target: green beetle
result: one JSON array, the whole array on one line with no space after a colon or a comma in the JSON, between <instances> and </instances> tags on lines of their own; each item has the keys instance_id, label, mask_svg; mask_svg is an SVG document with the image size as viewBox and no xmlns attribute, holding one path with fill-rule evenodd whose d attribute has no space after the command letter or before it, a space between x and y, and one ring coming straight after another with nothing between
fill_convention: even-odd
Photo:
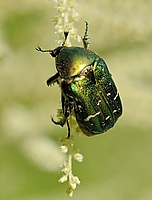
<instances>
[{"instance_id":1,"label":"green beetle","mask_svg":"<svg viewBox=\"0 0 152 200\"><path fill-rule=\"evenodd\" d=\"M122 113L122 106L118 91L112 78L110 73L104 60L91 50L87 49L89 44L88 41L88 37L87 33L88 29L88 24L86 21L86 28L84 36L82 39L83 41L84 47L66 47L65 44L68 34L69 33L65 32L65 40L63 43L63 45L58 47L53 50L43 50L39 47L35 49L42 52L49 52L53 58L55 56L55 60L57 72L54 76L50 77L47 81L47 86L51 85L56 82L61 86L61 99L62 103L63 119L57 122L52 119L53 122L62 126L67 122L68 130L68 138L70 135L70 128L68 118L74 108L75 117L80 128L85 135L90 136L102 133L113 127L115 123Z\"/></svg>"}]
</instances>

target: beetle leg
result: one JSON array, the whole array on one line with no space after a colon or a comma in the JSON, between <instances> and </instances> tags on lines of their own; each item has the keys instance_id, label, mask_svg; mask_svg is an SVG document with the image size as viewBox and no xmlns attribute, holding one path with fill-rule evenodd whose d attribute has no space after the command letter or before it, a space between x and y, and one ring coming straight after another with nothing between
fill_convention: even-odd
<instances>
[{"instance_id":1,"label":"beetle leg","mask_svg":"<svg viewBox=\"0 0 152 200\"><path fill-rule=\"evenodd\" d=\"M86 25L85 34L84 32L84 37L82 39L85 50L86 49L89 47L89 42L87 41L91 38L88 38L88 22L85 21Z\"/></svg>"},{"instance_id":2,"label":"beetle leg","mask_svg":"<svg viewBox=\"0 0 152 200\"><path fill-rule=\"evenodd\" d=\"M67 39L69 32L64 32L64 36L65 38L63 42L62 46L65 46L65 43Z\"/></svg>"},{"instance_id":3,"label":"beetle leg","mask_svg":"<svg viewBox=\"0 0 152 200\"><path fill-rule=\"evenodd\" d=\"M67 125L68 131L68 135L66 139L68 139L70 136L70 126L68 120L67 121Z\"/></svg>"},{"instance_id":4,"label":"beetle leg","mask_svg":"<svg viewBox=\"0 0 152 200\"><path fill-rule=\"evenodd\" d=\"M63 95L62 93L61 97L62 109L62 114L58 114L61 115L59 117L59 121L55 121L52 117L53 124L54 123L57 125L59 125L63 127L67 120L67 118L69 115L67 111L68 109L68 105L66 100Z\"/></svg>"},{"instance_id":5,"label":"beetle leg","mask_svg":"<svg viewBox=\"0 0 152 200\"><path fill-rule=\"evenodd\" d=\"M58 121L55 121L52 117L51 119L54 124L59 125L63 127L67 120L64 116L63 118Z\"/></svg>"},{"instance_id":6,"label":"beetle leg","mask_svg":"<svg viewBox=\"0 0 152 200\"><path fill-rule=\"evenodd\" d=\"M67 119L69 116L71 111L70 106L70 104L68 100L66 99L65 98L62 94L62 108L65 119Z\"/></svg>"},{"instance_id":7,"label":"beetle leg","mask_svg":"<svg viewBox=\"0 0 152 200\"><path fill-rule=\"evenodd\" d=\"M57 125L59 125L63 127L66 122L67 122L67 126L69 127L67 120L67 119L69 116L71 109L70 108L70 104L68 100L62 95L61 101L62 103L62 113L59 117L59 121L55 121L52 117L53 124L54 123ZM69 131L68 132L68 137L69 135ZM69 130L69 128L67 129Z\"/></svg>"},{"instance_id":8,"label":"beetle leg","mask_svg":"<svg viewBox=\"0 0 152 200\"><path fill-rule=\"evenodd\" d=\"M60 78L59 73L57 73L51 77L48 79L47 78L46 84L49 86L55 83L55 82L59 83L58 80L59 76Z\"/></svg>"},{"instance_id":9,"label":"beetle leg","mask_svg":"<svg viewBox=\"0 0 152 200\"><path fill-rule=\"evenodd\" d=\"M62 108L64 116L66 120L68 131L68 133L67 140L70 136L70 125L68 119L69 116L73 108L73 101L71 98L71 102L69 98L68 99L64 97L66 96L62 95Z\"/></svg>"}]
</instances>

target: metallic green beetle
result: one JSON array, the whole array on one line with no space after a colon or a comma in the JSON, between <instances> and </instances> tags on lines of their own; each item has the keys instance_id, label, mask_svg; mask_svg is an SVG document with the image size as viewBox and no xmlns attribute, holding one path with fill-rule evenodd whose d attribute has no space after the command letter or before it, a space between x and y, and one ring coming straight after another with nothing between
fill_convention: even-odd
<instances>
[{"instance_id":1,"label":"metallic green beetle","mask_svg":"<svg viewBox=\"0 0 152 200\"><path fill-rule=\"evenodd\" d=\"M61 86L61 96L63 116L65 117L58 122L56 122L52 119L53 122L62 126L67 122L68 130L68 138L70 135L70 129L69 125L68 118L74 108L75 117L80 128L85 135L90 136L102 133L113 127L115 123L122 113L122 106L120 98L117 89L105 62L104 60L91 50L87 49L89 44L88 41L88 37L87 33L88 29L88 24L86 21L86 28L84 36L82 39L83 41L84 47L66 47L65 44L68 34L69 33L65 32L65 40L63 43L63 45L58 47L53 50L43 50L39 47L35 49L42 52L49 52L53 58L55 56L55 60L57 72L54 76L50 77L47 81L47 86L51 85L56 82Z\"/></svg>"}]
</instances>

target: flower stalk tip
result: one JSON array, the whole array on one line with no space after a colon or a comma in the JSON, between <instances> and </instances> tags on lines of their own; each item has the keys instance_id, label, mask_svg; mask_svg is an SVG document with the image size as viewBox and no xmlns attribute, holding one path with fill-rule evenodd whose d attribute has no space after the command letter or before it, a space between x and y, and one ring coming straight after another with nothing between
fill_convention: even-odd
<instances>
[{"instance_id":1,"label":"flower stalk tip","mask_svg":"<svg viewBox=\"0 0 152 200\"><path fill-rule=\"evenodd\" d=\"M79 185L81 183L78 177L79 176L74 176L72 170L72 159L74 158L76 161L81 162L83 161L83 155L79 153L79 149L75 147L74 142L74 138L72 134L69 138L61 139L60 138L60 143L61 141L65 144L64 145L61 143L60 151L62 149L61 153L68 153L68 160L63 163L62 168L63 175L61 177L58 181L61 183L63 183L67 181L67 180L69 181L69 185L66 191L66 192L71 198L73 195L73 190L75 190L78 184ZM66 144L65 142L66 139ZM65 150L66 148L66 152Z\"/></svg>"},{"instance_id":2,"label":"flower stalk tip","mask_svg":"<svg viewBox=\"0 0 152 200\"><path fill-rule=\"evenodd\" d=\"M57 13L53 19L54 27L54 33L59 35L59 39L55 41L57 42L57 44L61 45L64 39L64 31L69 32L69 36L66 42L66 46L71 46L71 45L70 39L74 39L72 40L79 42L81 41L81 37L77 34L77 30L74 26L74 23L79 21L80 16L79 13L76 12L75 8L77 7L77 3L73 0L52 0L52 1L54 4L54 8L57 12Z\"/></svg>"}]
</instances>

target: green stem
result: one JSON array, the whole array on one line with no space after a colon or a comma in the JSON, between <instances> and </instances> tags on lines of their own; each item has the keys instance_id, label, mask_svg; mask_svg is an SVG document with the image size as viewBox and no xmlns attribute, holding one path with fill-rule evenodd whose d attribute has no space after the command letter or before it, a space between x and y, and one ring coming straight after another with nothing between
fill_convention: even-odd
<instances>
[{"instance_id":1,"label":"green stem","mask_svg":"<svg viewBox=\"0 0 152 200\"><path fill-rule=\"evenodd\" d=\"M72 175L73 177L72 172L72 156L73 155L69 154L68 163L69 169L70 167L69 176L69 186L72 180Z\"/></svg>"}]
</instances>

